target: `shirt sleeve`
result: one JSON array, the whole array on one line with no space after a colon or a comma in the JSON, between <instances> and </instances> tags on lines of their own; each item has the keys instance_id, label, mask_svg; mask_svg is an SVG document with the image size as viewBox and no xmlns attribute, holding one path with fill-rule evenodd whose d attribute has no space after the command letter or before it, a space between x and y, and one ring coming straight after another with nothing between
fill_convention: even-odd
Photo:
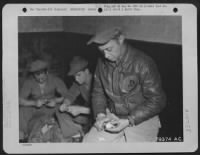
<instances>
[{"instance_id":1,"label":"shirt sleeve","mask_svg":"<svg viewBox=\"0 0 200 155\"><path fill-rule=\"evenodd\" d=\"M102 83L100 77L100 70L99 70L101 63L99 62L96 69L94 77L94 85L92 93L92 106L95 119L98 113L106 113L106 99L105 94L102 87Z\"/></svg>"},{"instance_id":2,"label":"shirt sleeve","mask_svg":"<svg viewBox=\"0 0 200 155\"><path fill-rule=\"evenodd\" d=\"M22 85L21 89L19 91L19 97L25 99L27 99L31 94L31 90L32 86L31 88L32 85L31 80L27 79L29 80L25 80Z\"/></svg>"},{"instance_id":3,"label":"shirt sleeve","mask_svg":"<svg viewBox=\"0 0 200 155\"><path fill-rule=\"evenodd\" d=\"M70 100L71 102L71 103L75 101L76 98L80 95L80 91L79 86L75 83L73 83L68 92L66 95L66 98Z\"/></svg>"},{"instance_id":4,"label":"shirt sleeve","mask_svg":"<svg viewBox=\"0 0 200 155\"><path fill-rule=\"evenodd\" d=\"M142 91L144 99L144 101L140 104L139 104L131 111L131 115L129 118L130 122L134 122L135 126L136 125L156 115L161 112L161 110L165 107L166 103L166 97L161 85L161 81L160 76L158 72L157 68L155 64L152 59L152 61L142 62L144 61L139 62L137 65L139 72L140 82L142 87Z\"/></svg>"}]
</instances>

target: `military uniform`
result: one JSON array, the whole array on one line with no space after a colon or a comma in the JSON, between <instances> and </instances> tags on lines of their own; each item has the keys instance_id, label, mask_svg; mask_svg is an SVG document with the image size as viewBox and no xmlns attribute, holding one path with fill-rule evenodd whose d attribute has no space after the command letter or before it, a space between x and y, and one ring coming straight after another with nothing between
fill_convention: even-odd
<instances>
[{"instance_id":1,"label":"military uniform","mask_svg":"<svg viewBox=\"0 0 200 155\"><path fill-rule=\"evenodd\" d=\"M78 85L78 84L74 82L72 86L69 90L69 91L66 96L66 98L70 100L71 104L72 103L80 96L82 97L81 103L79 102L77 103L78 105L90 108L91 104L90 96L91 94L91 83L87 84L89 85L84 84L82 85ZM82 124L87 124L89 120L90 115L86 116L85 115L81 115L74 118L75 123L76 122Z\"/></svg>"},{"instance_id":2,"label":"military uniform","mask_svg":"<svg viewBox=\"0 0 200 155\"><path fill-rule=\"evenodd\" d=\"M67 89L63 81L59 78L52 75L48 75L47 83L46 84L44 90L41 90L38 84L33 77L31 77L25 80L20 90L19 97L22 98L34 100L43 99L51 99L56 97L55 94L58 93L62 96L64 97L67 93ZM28 107L20 106L19 111L19 123L20 123L19 127L21 131L27 132L27 126L30 119L37 113L45 113L48 115L52 115L58 107L57 105L55 108L48 108L44 106L40 108L32 107Z\"/></svg>"},{"instance_id":3,"label":"military uniform","mask_svg":"<svg viewBox=\"0 0 200 155\"><path fill-rule=\"evenodd\" d=\"M82 106L90 109L91 103L90 97L91 93L92 76L90 74L88 78L89 79L87 83L79 84L75 82L72 85L66 95L65 98L69 100L71 104L72 105L79 104L77 105ZM71 120L76 123L82 126L83 131L84 133L88 132L88 131L91 126L92 121L91 117L91 113L89 114L80 114L77 116L72 116L71 114L67 113L63 113L63 114L59 116L64 120L66 119ZM88 63L87 61L79 56L75 56L70 63L70 70L68 73L69 76L75 76L76 73L87 67ZM64 125L63 126L63 132L65 132L64 130L68 128L68 126ZM77 99L80 95L82 98L82 100L77 100ZM67 135L69 133L67 132L63 135Z\"/></svg>"}]
</instances>

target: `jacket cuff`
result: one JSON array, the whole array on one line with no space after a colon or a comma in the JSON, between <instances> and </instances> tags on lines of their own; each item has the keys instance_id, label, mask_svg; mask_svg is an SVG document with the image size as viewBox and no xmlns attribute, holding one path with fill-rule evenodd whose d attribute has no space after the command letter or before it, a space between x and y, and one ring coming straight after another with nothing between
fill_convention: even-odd
<instances>
[{"instance_id":1,"label":"jacket cuff","mask_svg":"<svg viewBox=\"0 0 200 155\"><path fill-rule=\"evenodd\" d=\"M95 111L94 109L94 116L95 120L97 116L99 113L104 113L106 116L106 110L102 107L97 107Z\"/></svg>"}]
</instances>

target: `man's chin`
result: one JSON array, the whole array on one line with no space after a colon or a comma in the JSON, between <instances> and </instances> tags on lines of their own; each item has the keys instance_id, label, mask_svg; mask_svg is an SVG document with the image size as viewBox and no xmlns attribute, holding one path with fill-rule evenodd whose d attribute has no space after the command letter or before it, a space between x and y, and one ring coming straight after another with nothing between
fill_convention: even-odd
<instances>
[{"instance_id":1,"label":"man's chin","mask_svg":"<svg viewBox=\"0 0 200 155\"><path fill-rule=\"evenodd\" d=\"M76 81L76 82L78 85L82 85L83 83Z\"/></svg>"},{"instance_id":2,"label":"man's chin","mask_svg":"<svg viewBox=\"0 0 200 155\"><path fill-rule=\"evenodd\" d=\"M104 58L108 61L114 63L116 61L108 58Z\"/></svg>"},{"instance_id":3,"label":"man's chin","mask_svg":"<svg viewBox=\"0 0 200 155\"><path fill-rule=\"evenodd\" d=\"M110 63L115 63L117 61L113 60L107 59Z\"/></svg>"}]
</instances>

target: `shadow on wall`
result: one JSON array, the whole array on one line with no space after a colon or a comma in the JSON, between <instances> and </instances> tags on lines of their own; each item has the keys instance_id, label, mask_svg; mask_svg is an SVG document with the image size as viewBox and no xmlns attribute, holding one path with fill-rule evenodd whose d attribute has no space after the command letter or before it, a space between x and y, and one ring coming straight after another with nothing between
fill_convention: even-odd
<instances>
[{"instance_id":1,"label":"shadow on wall","mask_svg":"<svg viewBox=\"0 0 200 155\"><path fill-rule=\"evenodd\" d=\"M59 32L55 33L51 32L52 33L19 33L19 68L20 72L19 75L19 79L23 79L26 74L22 74L27 71L26 68L31 61L36 58L43 58L50 62L51 66L50 72L59 76L63 79L68 87L72 84L72 78L68 77L67 73L69 69L69 63L74 55L81 55L89 60L91 66L95 70L97 59L100 55L100 52L98 52L97 48L92 45L90 46L86 46L87 41L89 40L90 36L86 35L82 35L74 33L63 33ZM128 41L132 44L137 48L142 50L148 55L152 57L155 61L158 67L158 69L161 75L164 90L166 91L168 105L166 107L160 115L162 126L159 135L161 137L171 137L173 142L173 138L183 137L183 112L182 89L182 47L178 45L165 44L159 43L154 43L131 40Z\"/></svg>"}]
</instances>

